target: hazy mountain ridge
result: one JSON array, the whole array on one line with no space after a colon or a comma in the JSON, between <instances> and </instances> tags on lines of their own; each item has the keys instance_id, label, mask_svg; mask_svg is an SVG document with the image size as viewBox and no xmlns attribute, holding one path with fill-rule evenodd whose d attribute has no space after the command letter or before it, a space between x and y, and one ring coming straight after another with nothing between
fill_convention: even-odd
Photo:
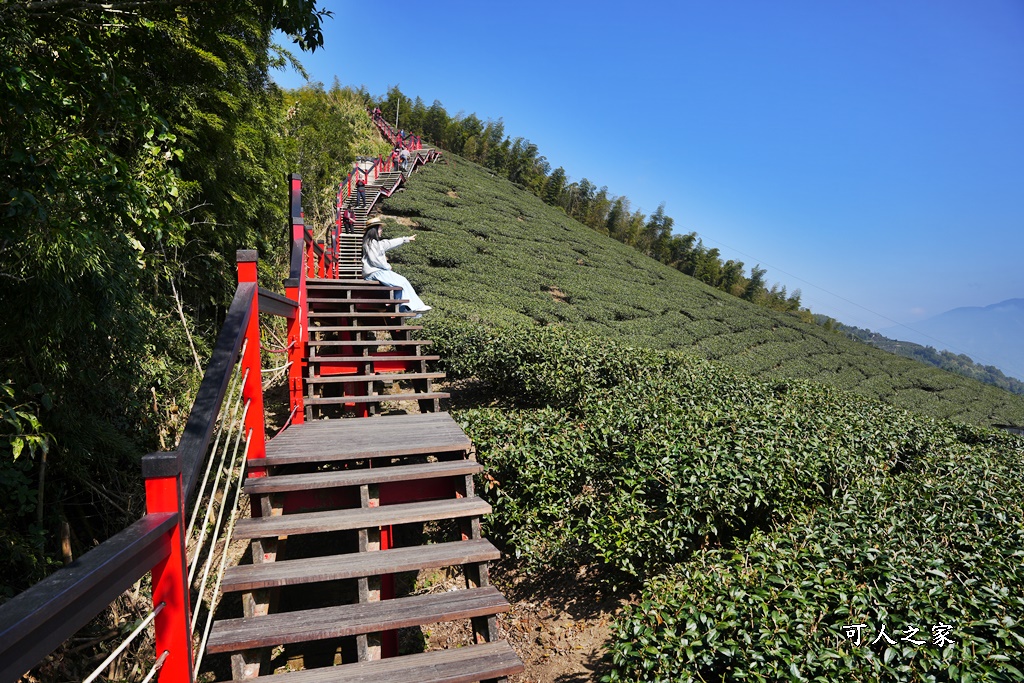
<instances>
[{"instance_id":1,"label":"hazy mountain ridge","mask_svg":"<svg viewBox=\"0 0 1024 683\"><path fill-rule=\"evenodd\" d=\"M933 366L998 387L1019 395L1024 395L1024 382L1008 376L995 366L979 364L965 354L961 354L909 342L891 339L877 332L867 329L855 327L832 321L832 328L850 337L885 351L901 356L914 359Z\"/></svg>"},{"instance_id":2,"label":"hazy mountain ridge","mask_svg":"<svg viewBox=\"0 0 1024 683\"><path fill-rule=\"evenodd\" d=\"M981 364L994 366L1007 375L1024 381L1024 298L1014 298L984 307L959 307L915 324L912 328L903 326L887 328L880 331L887 338L967 355Z\"/></svg>"}]
</instances>

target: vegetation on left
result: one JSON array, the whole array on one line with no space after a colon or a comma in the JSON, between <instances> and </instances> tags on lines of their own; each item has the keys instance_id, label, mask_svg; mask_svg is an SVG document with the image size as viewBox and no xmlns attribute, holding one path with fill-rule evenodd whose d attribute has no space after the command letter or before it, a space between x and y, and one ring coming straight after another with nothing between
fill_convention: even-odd
<instances>
[{"instance_id":1,"label":"vegetation on left","mask_svg":"<svg viewBox=\"0 0 1024 683\"><path fill-rule=\"evenodd\" d=\"M313 50L322 43L321 21L330 14L313 0L283 3L266 0L236 0L224 3L164 2L87 3L67 0L6 1L0 9L0 300L3 306L0 345L0 602L35 582L62 560L60 529L67 528L75 557L135 519L144 509L138 460L147 451L173 447L234 286L234 251L241 246L257 249L270 266L284 258L285 173L298 170L313 177L338 177L335 169L318 169L318 164L348 165L355 154L351 132L335 120L330 135L304 136L296 101L275 87L268 74L292 55L271 43L273 30L285 31L302 49ZM313 88L303 95L351 107L360 105L346 93Z\"/></svg>"}]
</instances>

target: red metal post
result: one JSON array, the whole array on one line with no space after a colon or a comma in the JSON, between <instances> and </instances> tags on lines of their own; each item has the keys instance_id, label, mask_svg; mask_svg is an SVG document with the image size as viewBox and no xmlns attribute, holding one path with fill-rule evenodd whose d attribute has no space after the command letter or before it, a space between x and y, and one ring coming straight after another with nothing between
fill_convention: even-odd
<instances>
[{"instance_id":1,"label":"red metal post","mask_svg":"<svg viewBox=\"0 0 1024 683\"><path fill-rule=\"evenodd\" d=\"M190 620L191 611L187 577L186 555L182 529L184 516L180 470L176 475L151 478L145 481L147 513L173 512L178 515L178 522L169 533L166 541L170 547L170 554L152 569L152 592L154 608L163 602L165 606L155 620L155 642L157 659L167 650L169 655L159 673L158 683L191 683L193 666Z\"/></svg>"},{"instance_id":2,"label":"red metal post","mask_svg":"<svg viewBox=\"0 0 1024 683\"><path fill-rule=\"evenodd\" d=\"M246 332L245 352L241 360L241 371L245 379L242 391L243 405L248 401L248 409L245 420L245 434L250 437L247 459L264 459L266 450L265 422L261 370L261 347L257 290L253 294L252 308ZM237 251L238 283L257 283L257 251ZM249 473L250 477L266 476L263 468L252 468Z\"/></svg>"}]
</instances>

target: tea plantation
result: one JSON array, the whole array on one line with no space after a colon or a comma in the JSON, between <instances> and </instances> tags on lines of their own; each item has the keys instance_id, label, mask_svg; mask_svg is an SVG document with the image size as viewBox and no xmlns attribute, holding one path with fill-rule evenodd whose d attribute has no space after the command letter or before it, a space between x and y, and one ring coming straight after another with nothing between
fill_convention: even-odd
<instances>
[{"instance_id":1,"label":"tea plantation","mask_svg":"<svg viewBox=\"0 0 1024 683\"><path fill-rule=\"evenodd\" d=\"M472 163L448 155L449 162L428 166L411 178L407 189L386 202L384 213L411 221L420 239L392 253L394 261L439 312L499 324L556 325L639 347L683 350L764 379L810 379L928 415L977 424L1024 425L1024 398L914 361L889 354L798 319L795 315L770 311L707 286L612 239L597 234L509 182ZM391 223L389 235L408 234L409 228Z\"/></svg>"},{"instance_id":2,"label":"tea plantation","mask_svg":"<svg viewBox=\"0 0 1024 683\"><path fill-rule=\"evenodd\" d=\"M598 566L605 581L639 595L619 617L607 647L611 681L1010 681L1024 678L1024 438L986 427L990 423L1022 424L1021 398L897 358L720 293L586 229L469 163L426 168L385 209L416 225L420 239L391 254L436 310L426 317L428 331L452 378L475 378L489 391L479 407L456 412L488 471L479 488L495 508L488 533L528 571L551 567Z\"/></svg>"}]
</instances>

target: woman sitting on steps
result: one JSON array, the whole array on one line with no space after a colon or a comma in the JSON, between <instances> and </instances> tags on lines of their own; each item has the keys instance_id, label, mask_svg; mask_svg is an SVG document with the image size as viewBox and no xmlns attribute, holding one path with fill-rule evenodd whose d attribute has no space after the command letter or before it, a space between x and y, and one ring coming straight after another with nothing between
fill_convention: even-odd
<instances>
[{"instance_id":1,"label":"woman sitting on steps","mask_svg":"<svg viewBox=\"0 0 1024 683\"><path fill-rule=\"evenodd\" d=\"M396 298L409 300L407 304L400 305L400 311L413 311L421 314L432 309L420 300L410 282L404 277L393 271L386 257L386 251L416 239L416 235L385 240L382 233L383 223L382 219L378 217L367 222L367 228L363 237L362 275L366 280L375 280L383 284L402 288L396 294Z\"/></svg>"}]
</instances>

